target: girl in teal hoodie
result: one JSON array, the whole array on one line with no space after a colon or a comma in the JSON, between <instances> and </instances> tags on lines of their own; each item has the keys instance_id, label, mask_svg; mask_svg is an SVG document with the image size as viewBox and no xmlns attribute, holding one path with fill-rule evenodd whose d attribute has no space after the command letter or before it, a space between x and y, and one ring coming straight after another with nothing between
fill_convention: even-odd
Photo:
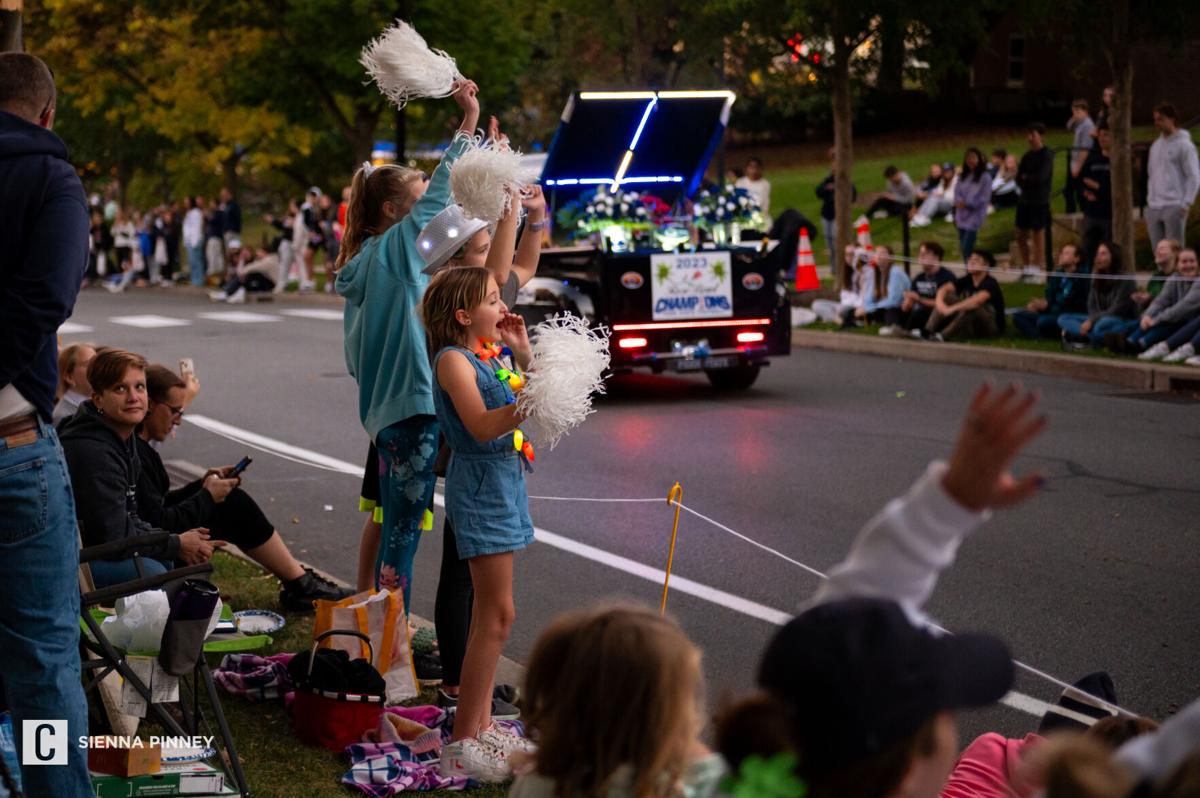
<instances>
[{"instance_id":1,"label":"girl in teal hoodie","mask_svg":"<svg viewBox=\"0 0 1200 798\"><path fill-rule=\"evenodd\" d=\"M424 331L416 311L429 279L422 271L424 263L414 246L421 229L450 203L449 169L464 150L479 121L478 88L472 81L462 81L453 95L463 112L463 121L449 149L427 184L398 167L361 168L354 177L335 285L337 292L346 299L344 314L345 353L348 369L359 385L359 415L381 458L380 486L384 523L375 570L376 588L401 588L407 609L410 603L412 566L419 538L419 527L436 481L432 468L438 444L438 428L432 396L432 378Z\"/></svg>"}]
</instances>

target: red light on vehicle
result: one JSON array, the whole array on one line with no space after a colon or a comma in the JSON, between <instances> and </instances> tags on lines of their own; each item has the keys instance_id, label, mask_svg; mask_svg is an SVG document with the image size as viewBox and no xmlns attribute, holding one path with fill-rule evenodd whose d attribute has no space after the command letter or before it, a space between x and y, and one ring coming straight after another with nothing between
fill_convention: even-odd
<instances>
[{"instance_id":1,"label":"red light on vehicle","mask_svg":"<svg viewBox=\"0 0 1200 798\"><path fill-rule=\"evenodd\" d=\"M648 340L643 337L624 337L618 340L618 346L622 349L632 349L641 348L647 346Z\"/></svg>"},{"instance_id":2,"label":"red light on vehicle","mask_svg":"<svg viewBox=\"0 0 1200 798\"><path fill-rule=\"evenodd\" d=\"M756 343L764 341L765 337L764 333L755 331L746 331L744 332L739 332L736 337L737 342L743 344L752 343Z\"/></svg>"}]
</instances>

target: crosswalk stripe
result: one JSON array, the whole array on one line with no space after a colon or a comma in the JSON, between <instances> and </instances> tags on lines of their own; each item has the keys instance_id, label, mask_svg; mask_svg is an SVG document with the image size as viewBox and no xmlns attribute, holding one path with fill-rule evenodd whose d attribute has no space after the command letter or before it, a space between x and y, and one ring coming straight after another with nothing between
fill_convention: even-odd
<instances>
[{"instance_id":1,"label":"crosswalk stripe","mask_svg":"<svg viewBox=\"0 0 1200 798\"><path fill-rule=\"evenodd\" d=\"M94 327L72 322L64 322L58 329L58 335L68 335L88 333L94 331Z\"/></svg>"},{"instance_id":2,"label":"crosswalk stripe","mask_svg":"<svg viewBox=\"0 0 1200 798\"><path fill-rule=\"evenodd\" d=\"M281 321L280 316L243 311L223 311L219 312L204 312L197 314L201 318L216 321L239 324L273 322Z\"/></svg>"},{"instance_id":3,"label":"crosswalk stripe","mask_svg":"<svg viewBox=\"0 0 1200 798\"><path fill-rule=\"evenodd\" d=\"M144 314L142 315L117 316L108 318L111 323L140 328L159 328L191 325L192 322L184 319L173 318L152 314Z\"/></svg>"},{"instance_id":4,"label":"crosswalk stripe","mask_svg":"<svg viewBox=\"0 0 1200 798\"><path fill-rule=\"evenodd\" d=\"M335 320L339 321L343 320L343 312L340 310L318 309L289 309L280 311L283 315L302 318L306 318L326 320Z\"/></svg>"}]
</instances>

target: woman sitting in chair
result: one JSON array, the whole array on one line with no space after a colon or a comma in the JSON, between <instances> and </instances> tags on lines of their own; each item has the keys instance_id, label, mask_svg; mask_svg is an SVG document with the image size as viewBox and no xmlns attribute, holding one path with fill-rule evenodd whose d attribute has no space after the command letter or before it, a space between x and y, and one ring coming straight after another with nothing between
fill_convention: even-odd
<instances>
[{"instance_id":1,"label":"woman sitting in chair","mask_svg":"<svg viewBox=\"0 0 1200 798\"><path fill-rule=\"evenodd\" d=\"M281 580L280 604L290 610L310 610L315 599L338 600L352 594L352 590L342 588L303 567L294 559L280 535L252 498L240 488L240 477L230 476L231 467L209 469L203 478L172 492L163 461L150 442L163 442L180 423L190 397L184 379L166 366L154 364L145 369L149 408L136 436L136 444L141 466L136 488L136 498L141 518L172 533L194 527L206 527L214 540L233 543Z\"/></svg>"},{"instance_id":2,"label":"woman sitting in chair","mask_svg":"<svg viewBox=\"0 0 1200 798\"><path fill-rule=\"evenodd\" d=\"M139 355L118 349L101 348L88 365L87 380L92 390L91 399L82 403L75 414L60 424L60 439L66 457L83 544L87 546L163 532L139 516L136 498L136 489L140 467L134 432L147 413L146 361ZM223 542L211 540L207 528L192 528L170 536L160 550L141 558L141 574L133 558L91 561L90 571L96 587L103 587L173 570L176 559L189 566L206 562Z\"/></svg>"}]
</instances>

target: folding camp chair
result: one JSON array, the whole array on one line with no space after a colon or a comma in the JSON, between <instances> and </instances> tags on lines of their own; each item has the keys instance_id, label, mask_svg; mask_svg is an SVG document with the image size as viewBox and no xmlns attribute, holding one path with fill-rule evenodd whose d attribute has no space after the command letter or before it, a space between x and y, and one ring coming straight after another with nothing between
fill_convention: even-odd
<instances>
[{"instance_id":1,"label":"folding camp chair","mask_svg":"<svg viewBox=\"0 0 1200 798\"><path fill-rule=\"evenodd\" d=\"M211 734L211 727L200 706L199 691L202 686L219 732L218 738L224 749L223 768L232 779L241 796L249 796L250 792L221 703L204 652L199 655L191 676L192 688L188 688L186 677L180 677L180 712L184 722L178 722L163 705L152 700L152 691L127 662L127 653L114 647L103 632L101 622L106 613L99 607L146 590L163 589L170 598L186 578L210 575L214 567L209 563L179 568L167 572L97 589L93 587L87 563L97 560L133 557L139 574L143 573L139 560L141 556L160 548L168 537L168 533L156 533L80 549L81 574L81 646L97 658L84 656L80 664L85 673L98 672L90 679L85 679L85 692L93 692L104 678L115 672L143 698L150 713L170 736L188 737ZM263 646L261 637L248 642L249 649Z\"/></svg>"}]
</instances>

